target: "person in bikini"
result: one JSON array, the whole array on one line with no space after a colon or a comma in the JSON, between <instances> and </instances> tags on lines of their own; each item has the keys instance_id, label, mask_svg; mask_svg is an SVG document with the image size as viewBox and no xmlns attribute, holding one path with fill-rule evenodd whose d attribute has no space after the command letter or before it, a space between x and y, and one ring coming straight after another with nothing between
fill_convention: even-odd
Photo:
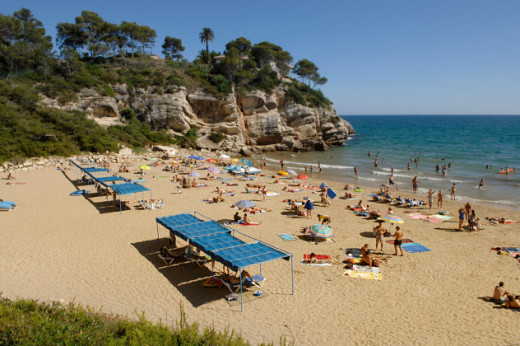
<instances>
[{"instance_id":1,"label":"person in bikini","mask_svg":"<svg viewBox=\"0 0 520 346\"><path fill-rule=\"evenodd\" d=\"M397 226L396 229L395 233L392 235L395 237L394 241L394 245L395 251L394 255L397 255L397 250L399 247L401 254L402 257L403 255L402 242L404 234L401 230L399 226Z\"/></svg>"}]
</instances>

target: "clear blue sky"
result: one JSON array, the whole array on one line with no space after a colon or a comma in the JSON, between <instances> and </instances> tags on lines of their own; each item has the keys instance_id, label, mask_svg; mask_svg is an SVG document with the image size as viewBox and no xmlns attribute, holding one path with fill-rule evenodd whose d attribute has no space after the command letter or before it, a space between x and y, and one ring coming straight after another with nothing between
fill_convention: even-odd
<instances>
[{"instance_id":1,"label":"clear blue sky","mask_svg":"<svg viewBox=\"0 0 520 346\"><path fill-rule=\"evenodd\" d=\"M269 41L279 45L291 53L295 60L306 58L314 62L329 81L321 90L333 101L338 114L520 114L520 0L342 0L326 1L292 0L288 1L208 0L147 0L92 0L88 1L62 0L3 0L0 12L10 14L22 7L29 8L38 19L42 21L48 33L54 37L56 22L71 22L84 10L94 11L107 21L118 23L124 20L155 28L158 36L154 51L159 55L165 35L181 38L186 49L184 56L191 61L203 47L198 38L201 28L209 27L215 32L216 38L209 48L222 52L226 43L242 35L254 43Z\"/></svg>"}]
</instances>

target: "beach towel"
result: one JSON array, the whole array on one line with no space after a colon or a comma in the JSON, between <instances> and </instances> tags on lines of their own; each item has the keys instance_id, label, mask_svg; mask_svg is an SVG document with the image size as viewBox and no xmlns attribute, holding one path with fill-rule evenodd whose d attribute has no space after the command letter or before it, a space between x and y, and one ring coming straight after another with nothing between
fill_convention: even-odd
<instances>
[{"instance_id":1,"label":"beach towel","mask_svg":"<svg viewBox=\"0 0 520 346\"><path fill-rule=\"evenodd\" d=\"M429 222L434 223L444 222L444 220L438 218L434 218L432 217L426 220Z\"/></svg>"},{"instance_id":2,"label":"beach towel","mask_svg":"<svg viewBox=\"0 0 520 346\"><path fill-rule=\"evenodd\" d=\"M316 262L314 263L310 262L311 258L311 254L304 254L302 259L301 264L306 265L328 266L332 265L332 263L328 262L321 262L324 261L331 260L331 256L330 255L316 254L315 255Z\"/></svg>"},{"instance_id":3,"label":"beach towel","mask_svg":"<svg viewBox=\"0 0 520 346\"><path fill-rule=\"evenodd\" d=\"M266 195L267 196L276 196L280 194L275 192L269 191L271 192L267 192Z\"/></svg>"},{"instance_id":4,"label":"beach towel","mask_svg":"<svg viewBox=\"0 0 520 346\"><path fill-rule=\"evenodd\" d=\"M343 275L346 276L366 279L375 280L382 280L382 275L379 267L374 267L370 268L369 266L365 266L353 265L353 269L347 269L344 273Z\"/></svg>"},{"instance_id":5,"label":"beach towel","mask_svg":"<svg viewBox=\"0 0 520 346\"><path fill-rule=\"evenodd\" d=\"M431 249L427 248L424 246L418 243L403 243L402 246L403 250L411 253L426 252L431 251Z\"/></svg>"},{"instance_id":6,"label":"beach towel","mask_svg":"<svg viewBox=\"0 0 520 346\"><path fill-rule=\"evenodd\" d=\"M332 266L332 263L309 263L304 260L303 260L299 263L303 265L320 266Z\"/></svg>"},{"instance_id":7,"label":"beach towel","mask_svg":"<svg viewBox=\"0 0 520 346\"><path fill-rule=\"evenodd\" d=\"M430 217L433 218L444 220L448 220L453 218L452 217L444 214L435 214Z\"/></svg>"},{"instance_id":8,"label":"beach towel","mask_svg":"<svg viewBox=\"0 0 520 346\"><path fill-rule=\"evenodd\" d=\"M509 253L520 253L520 248L518 247L504 247L501 249Z\"/></svg>"},{"instance_id":9,"label":"beach towel","mask_svg":"<svg viewBox=\"0 0 520 346\"><path fill-rule=\"evenodd\" d=\"M352 254L353 257L361 257L361 250L358 248L349 248L345 249L345 254Z\"/></svg>"},{"instance_id":10,"label":"beach towel","mask_svg":"<svg viewBox=\"0 0 520 346\"><path fill-rule=\"evenodd\" d=\"M290 234L284 233L283 233L278 235L280 236L279 237L283 239L285 241L293 241L297 239L295 238Z\"/></svg>"},{"instance_id":11,"label":"beach towel","mask_svg":"<svg viewBox=\"0 0 520 346\"><path fill-rule=\"evenodd\" d=\"M71 196L80 196L86 194L90 194L90 191L86 190L77 190L70 193Z\"/></svg>"},{"instance_id":12,"label":"beach towel","mask_svg":"<svg viewBox=\"0 0 520 346\"><path fill-rule=\"evenodd\" d=\"M302 189L288 189L284 191L288 192L300 192L304 190Z\"/></svg>"},{"instance_id":13,"label":"beach towel","mask_svg":"<svg viewBox=\"0 0 520 346\"><path fill-rule=\"evenodd\" d=\"M429 218L425 215L419 213L416 213L412 214L408 214L409 217L413 219L425 219Z\"/></svg>"}]
</instances>

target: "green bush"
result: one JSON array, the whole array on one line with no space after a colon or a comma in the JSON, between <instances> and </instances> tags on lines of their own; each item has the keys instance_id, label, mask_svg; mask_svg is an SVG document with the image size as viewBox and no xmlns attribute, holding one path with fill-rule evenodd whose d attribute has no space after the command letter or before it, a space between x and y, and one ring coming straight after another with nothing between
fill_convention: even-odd
<instances>
[{"instance_id":1,"label":"green bush","mask_svg":"<svg viewBox=\"0 0 520 346\"><path fill-rule=\"evenodd\" d=\"M225 139L225 135L219 132L211 132L209 136L208 137L211 141L215 143L219 143Z\"/></svg>"},{"instance_id":2,"label":"green bush","mask_svg":"<svg viewBox=\"0 0 520 346\"><path fill-rule=\"evenodd\" d=\"M295 103L304 105L305 103L305 97L292 85L290 85L287 90L287 96Z\"/></svg>"},{"instance_id":3,"label":"green bush","mask_svg":"<svg viewBox=\"0 0 520 346\"><path fill-rule=\"evenodd\" d=\"M194 127L190 129L184 134L184 135L178 138L177 139L177 144L182 147L185 148L196 148L196 142L198 135L197 136L198 129Z\"/></svg>"},{"instance_id":4,"label":"green bush","mask_svg":"<svg viewBox=\"0 0 520 346\"><path fill-rule=\"evenodd\" d=\"M20 300L12 301L5 298L0 298L0 345L117 345L121 344L130 345L241 345L247 344L236 332L226 329L222 332L209 328L200 329L198 323L188 324L181 304L179 320L174 328L160 324L153 324L145 319L144 314L138 315L136 321L132 321L119 315L107 314L72 304L64 305L58 302L46 303L41 303L31 300Z\"/></svg>"}]
</instances>

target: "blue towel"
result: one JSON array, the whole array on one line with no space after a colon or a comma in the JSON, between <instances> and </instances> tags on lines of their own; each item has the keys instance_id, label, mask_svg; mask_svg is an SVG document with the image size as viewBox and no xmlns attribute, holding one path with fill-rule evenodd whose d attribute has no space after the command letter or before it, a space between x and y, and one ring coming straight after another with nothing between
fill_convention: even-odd
<instances>
[{"instance_id":1,"label":"blue towel","mask_svg":"<svg viewBox=\"0 0 520 346\"><path fill-rule=\"evenodd\" d=\"M418 243L403 243L402 246L403 250L412 253L423 252L427 252L432 250L424 246Z\"/></svg>"},{"instance_id":2,"label":"blue towel","mask_svg":"<svg viewBox=\"0 0 520 346\"><path fill-rule=\"evenodd\" d=\"M283 234L279 234L279 237L286 241L291 241L296 240L291 234L281 233Z\"/></svg>"}]
</instances>

